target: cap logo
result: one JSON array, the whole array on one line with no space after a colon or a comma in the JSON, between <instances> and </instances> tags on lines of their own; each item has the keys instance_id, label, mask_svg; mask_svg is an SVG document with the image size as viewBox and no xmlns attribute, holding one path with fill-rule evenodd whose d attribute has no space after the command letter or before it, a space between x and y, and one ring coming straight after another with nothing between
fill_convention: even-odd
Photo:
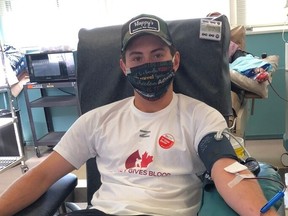
<instances>
[{"instance_id":1,"label":"cap logo","mask_svg":"<svg viewBox=\"0 0 288 216\"><path fill-rule=\"evenodd\" d=\"M129 24L129 33L132 35L139 32L144 31L149 31L160 32L160 25L158 20L156 19L143 17L136 20L135 20Z\"/></svg>"}]
</instances>

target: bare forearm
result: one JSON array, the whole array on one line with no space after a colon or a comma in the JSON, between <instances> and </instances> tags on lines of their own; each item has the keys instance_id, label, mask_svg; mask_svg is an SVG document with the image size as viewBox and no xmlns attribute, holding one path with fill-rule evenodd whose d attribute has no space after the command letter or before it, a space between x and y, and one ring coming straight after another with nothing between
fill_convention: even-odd
<instances>
[{"instance_id":1,"label":"bare forearm","mask_svg":"<svg viewBox=\"0 0 288 216\"><path fill-rule=\"evenodd\" d=\"M52 152L44 161L26 173L8 188L0 197L0 216L10 216L32 203L36 200L55 182L61 177L75 169L75 168L56 152ZM53 172L50 171L53 170Z\"/></svg>"},{"instance_id":2,"label":"bare forearm","mask_svg":"<svg viewBox=\"0 0 288 216\"><path fill-rule=\"evenodd\" d=\"M228 161L222 161L217 164L212 172L217 173L217 175L213 175L214 181L219 192L229 206L233 208L239 215L252 216L260 216L260 210L267 202L267 201L257 181L258 180L246 179L237 184L232 187L228 186L228 183L232 181L236 176L235 174L231 174L227 172L223 169L226 165L225 164ZM278 215L272 207L269 211L264 214L266 216L274 216ZM248 171L243 171L240 173L251 173ZM223 162L224 164L220 164Z\"/></svg>"},{"instance_id":3,"label":"bare forearm","mask_svg":"<svg viewBox=\"0 0 288 216\"><path fill-rule=\"evenodd\" d=\"M39 175L37 176L32 170L30 171L29 171L23 176L17 180L14 184L1 194L0 199L0 216L11 215L15 214L17 212L22 209L26 206L32 203L45 192L48 186L45 182L41 183L41 181L43 181L42 177Z\"/></svg>"},{"instance_id":4,"label":"bare forearm","mask_svg":"<svg viewBox=\"0 0 288 216\"><path fill-rule=\"evenodd\" d=\"M235 210L240 214L238 215L253 216L259 216L260 214L260 210L267 202L256 180L243 180L237 185L236 185L232 188L225 186L219 186L219 191L227 203ZM272 214L273 210L272 209L266 213L265 216L268 215L278 215L274 213Z\"/></svg>"}]
</instances>

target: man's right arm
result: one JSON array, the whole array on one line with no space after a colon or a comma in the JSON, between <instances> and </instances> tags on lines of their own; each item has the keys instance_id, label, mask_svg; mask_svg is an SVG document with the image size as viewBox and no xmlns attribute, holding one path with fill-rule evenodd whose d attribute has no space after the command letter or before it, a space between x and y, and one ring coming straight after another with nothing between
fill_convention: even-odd
<instances>
[{"instance_id":1,"label":"man's right arm","mask_svg":"<svg viewBox=\"0 0 288 216\"><path fill-rule=\"evenodd\" d=\"M75 168L59 154L56 152L52 152L47 158L38 165L31 169L18 179L5 191L1 194L0 199L0 216L10 216L16 213L32 203L36 200L54 183L59 179L68 173L74 170Z\"/></svg>"}]
</instances>

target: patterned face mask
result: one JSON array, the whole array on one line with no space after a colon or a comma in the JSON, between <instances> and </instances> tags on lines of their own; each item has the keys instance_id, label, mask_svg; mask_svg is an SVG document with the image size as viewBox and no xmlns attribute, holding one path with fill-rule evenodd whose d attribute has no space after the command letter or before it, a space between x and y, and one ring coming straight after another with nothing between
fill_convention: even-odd
<instances>
[{"instance_id":1,"label":"patterned face mask","mask_svg":"<svg viewBox=\"0 0 288 216\"><path fill-rule=\"evenodd\" d=\"M156 100L162 97L167 91L173 79L174 79L175 73L173 70L173 61L169 61L150 63L148 63L128 69L126 74L129 82L133 86L134 90L138 93L144 98L148 100Z\"/></svg>"}]
</instances>

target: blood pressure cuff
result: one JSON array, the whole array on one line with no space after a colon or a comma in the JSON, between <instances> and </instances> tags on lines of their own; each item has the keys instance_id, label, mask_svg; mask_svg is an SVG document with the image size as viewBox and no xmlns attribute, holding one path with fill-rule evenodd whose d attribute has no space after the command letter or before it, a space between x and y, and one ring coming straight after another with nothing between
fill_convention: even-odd
<instances>
[{"instance_id":1,"label":"blood pressure cuff","mask_svg":"<svg viewBox=\"0 0 288 216\"><path fill-rule=\"evenodd\" d=\"M215 138L216 134L217 133L211 133L207 135L200 141L200 142L198 146L198 153L200 158L203 162L208 172L210 175L213 164L219 159L222 158L230 158L234 159L238 161L238 158L230 142L226 136L222 136L221 138L217 139Z\"/></svg>"}]
</instances>

